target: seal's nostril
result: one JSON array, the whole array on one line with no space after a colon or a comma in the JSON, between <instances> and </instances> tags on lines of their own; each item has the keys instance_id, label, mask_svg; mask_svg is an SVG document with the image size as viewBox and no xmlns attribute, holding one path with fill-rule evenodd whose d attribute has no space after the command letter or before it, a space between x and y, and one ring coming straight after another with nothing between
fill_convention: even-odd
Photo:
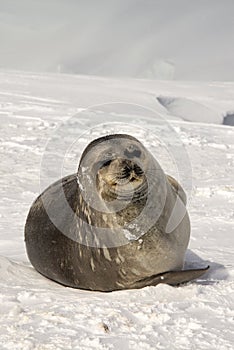
<instances>
[{"instance_id":1,"label":"seal's nostril","mask_svg":"<svg viewBox=\"0 0 234 350\"><path fill-rule=\"evenodd\" d=\"M134 166L134 171L136 175L140 176L144 174L144 172L141 167L136 164Z\"/></svg>"},{"instance_id":2,"label":"seal's nostril","mask_svg":"<svg viewBox=\"0 0 234 350\"><path fill-rule=\"evenodd\" d=\"M132 169L132 167L128 164L126 164L124 168L125 171L131 171Z\"/></svg>"},{"instance_id":3,"label":"seal's nostril","mask_svg":"<svg viewBox=\"0 0 234 350\"><path fill-rule=\"evenodd\" d=\"M131 173L132 169L129 165L125 165L124 168L124 173L125 177L129 177Z\"/></svg>"}]
</instances>

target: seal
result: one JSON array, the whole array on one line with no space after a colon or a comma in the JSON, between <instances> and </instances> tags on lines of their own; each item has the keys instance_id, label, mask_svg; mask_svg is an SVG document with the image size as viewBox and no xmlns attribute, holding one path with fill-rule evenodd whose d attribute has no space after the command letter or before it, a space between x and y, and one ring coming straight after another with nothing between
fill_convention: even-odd
<instances>
[{"instance_id":1,"label":"seal","mask_svg":"<svg viewBox=\"0 0 234 350\"><path fill-rule=\"evenodd\" d=\"M184 258L190 235L190 222L186 207L186 195L179 183L172 176L167 176L151 153L133 136L122 134L106 135L93 141L86 148L81 157L77 173L63 178L50 186L35 200L29 212L25 227L25 240L28 257L35 269L44 276L63 285L76 288L99 291L109 291L139 288L165 283L172 285L178 285L200 277L209 267L190 270L183 270Z\"/></svg>"}]
</instances>

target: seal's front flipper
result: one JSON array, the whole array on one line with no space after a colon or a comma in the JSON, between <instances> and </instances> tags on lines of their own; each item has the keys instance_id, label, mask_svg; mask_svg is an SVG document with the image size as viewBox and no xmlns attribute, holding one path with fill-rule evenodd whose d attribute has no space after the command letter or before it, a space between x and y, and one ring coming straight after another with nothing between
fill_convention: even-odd
<instances>
[{"instance_id":1,"label":"seal's front flipper","mask_svg":"<svg viewBox=\"0 0 234 350\"><path fill-rule=\"evenodd\" d=\"M135 284L135 288L141 288L147 286L156 286L156 285L161 283L168 284L174 286L176 286L180 284L185 283L200 277L209 269L209 265L208 267L201 269L182 270L180 271L171 271L151 276L139 281Z\"/></svg>"}]
</instances>

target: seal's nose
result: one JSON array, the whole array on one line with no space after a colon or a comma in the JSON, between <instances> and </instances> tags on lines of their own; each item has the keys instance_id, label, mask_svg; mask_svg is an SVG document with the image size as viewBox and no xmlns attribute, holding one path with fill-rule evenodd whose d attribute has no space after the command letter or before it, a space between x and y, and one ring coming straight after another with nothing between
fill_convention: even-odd
<instances>
[{"instance_id":1,"label":"seal's nose","mask_svg":"<svg viewBox=\"0 0 234 350\"><path fill-rule=\"evenodd\" d=\"M118 159L119 165L121 168L121 172L123 177L127 178L128 176L129 178L134 169L134 163L131 161L127 159L120 158Z\"/></svg>"},{"instance_id":2,"label":"seal's nose","mask_svg":"<svg viewBox=\"0 0 234 350\"><path fill-rule=\"evenodd\" d=\"M144 173L144 172L140 166L134 162L130 160L121 158L117 160L119 161L119 163L122 168L122 176L126 178L133 176L133 177L137 176L138 177L142 176Z\"/></svg>"},{"instance_id":3,"label":"seal's nose","mask_svg":"<svg viewBox=\"0 0 234 350\"><path fill-rule=\"evenodd\" d=\"M141 176L145 173L144 172L140 166L130 161L131 162L126 162L123 167L123 170L126 177L130 177L130 175L137 176Z\"/></svg>"}]
</instances>

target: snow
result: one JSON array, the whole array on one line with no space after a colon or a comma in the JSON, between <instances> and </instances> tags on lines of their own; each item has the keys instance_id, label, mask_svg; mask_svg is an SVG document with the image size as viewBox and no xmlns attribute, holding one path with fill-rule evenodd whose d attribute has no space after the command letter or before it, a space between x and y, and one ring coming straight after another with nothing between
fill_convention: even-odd
<instances>
[{"instance_id":1,"label":"snow","mask_svg":"<svg viewBox=\"0 0 234 350\"><path fill-rule=\"evenodd\" d=\"M234 305L233 209L234 205L233 167L234 157L234 127L222 125L223 119L230 111L234 111L234 83L178 82L124 79L99 78L58 74L44 74L0 71L0 106L1 126L0 147L1 167L0 186L0 324L1 349L31 350L76 349L215 349L223 350L233 349ZM165 171L178 178L185 188L188 195L188 208L193 228L186 260L186 267L211 265L210 271L201 279L176 288L165 285L134 290L106 293L77 290L63 287L39 275L30 265L25 251L23 230L27 214L32 202L44 187L60 177L76 171L80 154L89 141L107 132L116 130L129 132L138 137L153 152ZM202 113L203 118L197 118Z\"/></svg>"}]
</instances>

